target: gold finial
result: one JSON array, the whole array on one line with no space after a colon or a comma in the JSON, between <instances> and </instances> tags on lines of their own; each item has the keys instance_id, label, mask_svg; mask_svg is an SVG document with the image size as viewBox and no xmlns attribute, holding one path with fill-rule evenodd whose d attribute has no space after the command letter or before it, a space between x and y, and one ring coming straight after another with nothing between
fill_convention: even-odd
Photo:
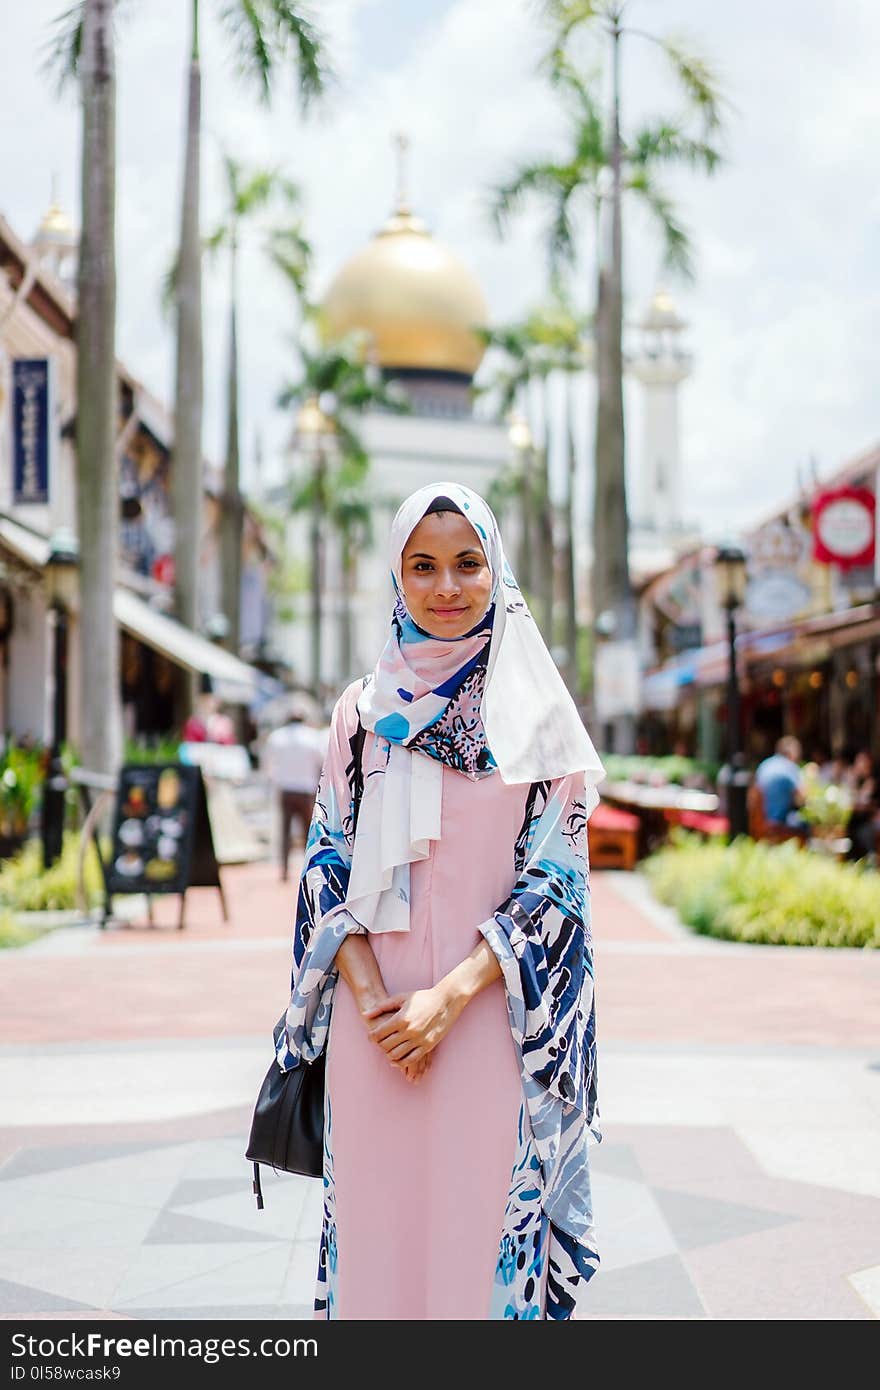
<instances>
[{"instance_id":1,"label":"gold finial","mask_svg":"<svg viewBox=\"0 0 880 1390\"><path fill-rule=\"evenodd\" d=\"M398 132L393 135L393 141L397 154L397 175L396 214L406 214L410 212L407 188L407 160L411 143L409 138L404 132Z\"/></svg>"}]
</instances>

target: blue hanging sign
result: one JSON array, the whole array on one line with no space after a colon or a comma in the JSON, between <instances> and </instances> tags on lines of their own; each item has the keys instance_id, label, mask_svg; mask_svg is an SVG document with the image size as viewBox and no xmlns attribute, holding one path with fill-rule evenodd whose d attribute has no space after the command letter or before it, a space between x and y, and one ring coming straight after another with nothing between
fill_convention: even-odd
<instances>
[{"instance_id":1,"label":"blue hanging sign","mask_svg":"<svg viewBox=\"0 0 880 1390\"><path fill-rule=\"evenodd\" d=\"M46 504L49 500L49 479L52 419L52 360L47 358L29 359L12 360L13 495L14 504Z\"/></svg>"}]
</instances>

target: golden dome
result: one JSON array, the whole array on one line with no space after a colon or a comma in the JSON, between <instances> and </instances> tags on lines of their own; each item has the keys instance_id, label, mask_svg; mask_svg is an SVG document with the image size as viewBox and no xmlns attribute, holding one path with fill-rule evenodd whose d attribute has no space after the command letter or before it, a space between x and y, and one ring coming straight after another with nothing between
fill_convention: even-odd
<instances>
[{"instance_id":1,"label":"golden dome","mask_svg":"<svg viewBox=\"0 0 880 1390\"><path fill-rule=\"evenodd\" d=\"M74 227L70 219L57 202L53 201L41 220L35 241L44 245L73 245L76 241L76 235Z\"/></svg>"},{"instance_id":2,"label":"golden dome","mask_svg":"<svg viewBox=\"0 0 880 1390\"><path fill-rule=\"evenodd\" d=\"M370 243L343 266L332 282L319 312L323 341L337 341L355 330L369 333L376 362L384 368L448 371L473 376L486 349L473 330L488 323L488 306L477 280L448 249L433 239L424 224L402 204Z\"/></svg>"},{"instance_id":3,"label":"golden dome","mask_svg":"<svg viewBox=\"0 0 880 1390\"><path fill-rule=\"evenodd\" d=\"M657 289L641 321L641 327L649 329L658 329L669 328L676 329L685 327L685 322L679 317L672 295L663 287Z\"/></svg>"}]
</instances>

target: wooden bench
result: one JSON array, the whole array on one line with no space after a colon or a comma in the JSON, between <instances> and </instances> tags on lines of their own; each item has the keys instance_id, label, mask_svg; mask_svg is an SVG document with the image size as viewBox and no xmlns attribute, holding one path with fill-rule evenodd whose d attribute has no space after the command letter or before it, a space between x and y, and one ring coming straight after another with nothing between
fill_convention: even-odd
<instances>
[{"instance_id":1,"label":"wooden bench","mask_svg":"<svg viewBox=\"0 0 880 1390\"><path fill-rule=\"evenodd\" d=\"M589 858L591 867L596 869L617 868L632 870L635 866L638 857L639 817L631 813L600 803L588 821Z\"/></svg>"}]
</instances>

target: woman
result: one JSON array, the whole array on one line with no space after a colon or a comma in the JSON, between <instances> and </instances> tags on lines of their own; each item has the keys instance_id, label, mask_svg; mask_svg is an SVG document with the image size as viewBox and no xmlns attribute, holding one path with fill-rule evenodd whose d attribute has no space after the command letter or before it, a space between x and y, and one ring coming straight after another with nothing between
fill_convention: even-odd
<instances>
[{"instance_id":1,"label":"woman","mask_svg":"<svg viewBox=\"0 0 880 1390\"><path fill-rule=\"evenodd\" d=\"M373 673L346 689L333 712L330 743L308 840L297 908L291 1001L277 1054L282 1070L327 1051L324 1202L315 1315L351 1319L570 1318L579 1287L596 1269L586 1140L599 1138L586 827L603 769L505 560L497 523L485 501L465 487L443 482L416 491L399 509L391 531L391 567L396 599L390 635ZM363 792L354 833L355 756L359 722L363 725Z\"/></svg>"}]
</instances>

